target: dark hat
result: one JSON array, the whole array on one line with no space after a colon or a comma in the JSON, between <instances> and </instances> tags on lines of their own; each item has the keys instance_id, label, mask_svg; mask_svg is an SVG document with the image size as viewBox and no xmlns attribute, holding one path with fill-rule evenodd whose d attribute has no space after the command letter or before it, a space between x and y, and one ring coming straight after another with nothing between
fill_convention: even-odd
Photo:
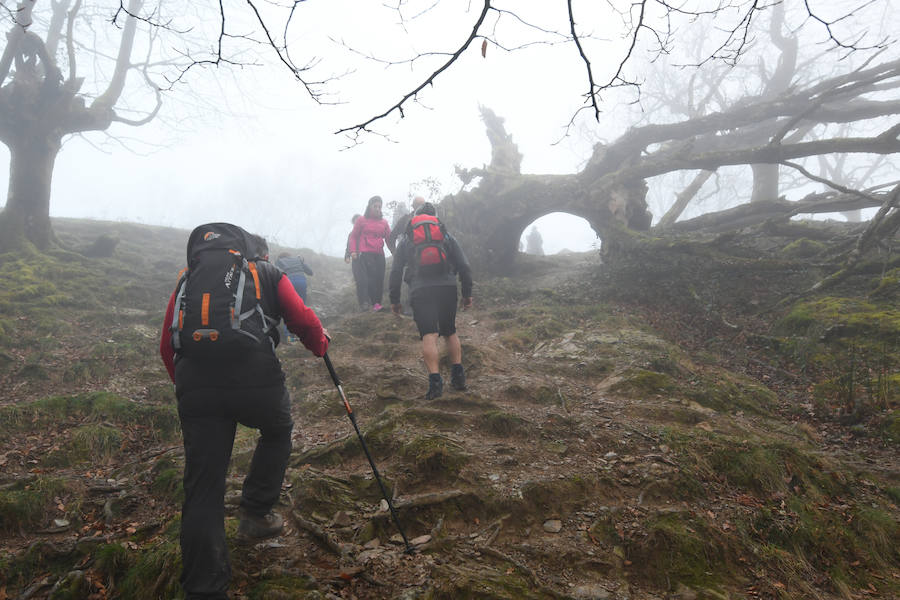
<instances>
[{"instance_id":1,"label":"dark hat","mask_svg":"<svg viewBox=\"0 0 900 600\"><path fill-rule=\"evenodd\" d=\"M436 216L436 211L434 205L430 202L426 202L416 210L416 215L420 215L424 214L427 215Z\"/></svg>"}]
</instances>

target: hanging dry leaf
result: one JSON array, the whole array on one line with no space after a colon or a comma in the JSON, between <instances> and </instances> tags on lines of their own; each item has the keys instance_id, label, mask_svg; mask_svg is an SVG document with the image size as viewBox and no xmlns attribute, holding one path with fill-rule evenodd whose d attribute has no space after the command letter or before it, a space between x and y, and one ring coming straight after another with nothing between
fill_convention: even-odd
<instances>
[{"instance_id":1,"label":"hanging dry leaf","mask_svg":"<svg viewBox=\"0 0 900 600\"><path fill-rule=\"evenodd\" d=\"M485 38L482 43L481 50L481 54L483 58L486 57L487 44L487 40Z\"/></svg>"}]
</instances>

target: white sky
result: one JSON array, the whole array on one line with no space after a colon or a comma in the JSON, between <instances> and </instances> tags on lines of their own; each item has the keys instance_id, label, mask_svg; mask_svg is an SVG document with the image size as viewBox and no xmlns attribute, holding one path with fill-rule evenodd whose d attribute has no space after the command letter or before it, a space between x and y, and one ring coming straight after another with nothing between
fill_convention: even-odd
<instances>
[{"instance_id":1,"label":"white sky","mask_svg":"<svg viewBox=\"0 0 900 600\"><path fill-rule=\"evenodd\" d=\"M405 23L400 26L398 13L382 3L353 0L309 0L299 5L290 37L291 56L298 65L321 58L310 79L349 72L326 88L336 105L316 105L285 68L274 63L271 53L250 58L267 64L258 68L224 68L191 72L192 94L180 88L168 96L163 117L140 129L116 124L107 132L68 139L57 159L51 202L52 216L87 217L191 228L200 223L221 220L235 222L278 243L341 256L353 213L362 212L368 198L378 193L386 202L408 200L424 178L438 178L443 195L458 191L460 183L453 174L453 166L478 167L490 161L490 149L477 106L482 103L506 119L505 126L523 155L523 173L574 173L582 167L595 138L614 138L628 125L604 112L600 124L586 119L566 138L563 134L587 87L585 68L572 45L538 45L509 52L490 44L485 59L480 55L480 39L414 103L407 105L404 120L394 114L373 126L387 138L368 134L361 145L347 150L348 138L333 133L384 111L447 59L443 56L426 57L409 64L389 66L366 60L346 49L395 61L421 52L454 50L469 34L480 6L469 0L408 0L402 4ZM575 1L578 24L590 51L597 80L607 80L620 56L621 40L609 31L618 24L606 3ZM537 221L546 252L585 250L597 244L593 231L581 219L555 214ZM523 20L567 31L565 3L549 3L544 0L517 0L509 4ZM503 44L534 40L553 41L554 35L516 29L517 20L505 17L498 26L484 30ZM8 150L0 145L0 162L8 162ZM8 169L0 169L0 185L4 184ZM190 8L202 13L198 0ZM414 10L434 7L417 15Z\"/></svg>"},{"instance_id":2,"label":"white sky","mask_svg":"<svg viewBox=\"0 0 900 600\"><path fill-rule=\"evenodd\" d=\"M100 132L68 139L58 157L54 174L50 215L132 221L189 228L203 222L224 220L238 223L279 243L342 256L352 213L362 212L369 197L378 193L386 202L407 200L423 178L439 178L444 194L456 192L461 184L453 174L453 166L478 167L490 161L490 149L478 109L479 102L506 118L506 127L524 155L523 173L575 172L590 152L590 145L571 137L557 144L586 84L570 47L541 47L508 53L491 46L483 59L478 40L461 60L420 96L423 104L410 104L402 121L394 115L373 127L391 138L367 135L361 145L346 150L348 139L333 132L386 110L445 57L412 71L408 65L390 67L354 59L355 72L328 87L342 106L317 106L285 68L276 65L226 72L210 70L194 74L195 86L209 103L218 103L212 81L227 91L221 111L173 106L181 101L199 105L198 99L175 91L168 98L167 116L139 129L116 124L109 131L119 142ZM446 3L453 11L433 15L440 25L411 21L409 32L427 31L428 37L406 37L396 28L397 15L380 4L345 0L319 0L300 5L297 22L310 28L297 27L291 55L302 65L306 56L323 55L323 74L341 72L345 51L324 35L337 33L356 49L387 58L411 57L414 50L451 49L467 36L477 14L461 10L459 1ZM560 225L559 214L539 225L548 254L563 248L586 250L597 240L585 221L564 216L559 237L549 230ZM352 11L355 18L343 20L340 28L321 27ZM0 161L8 164L9 152L0 146ZM8 169L1 169L0 185L7 183Z\"/></svg>"}]
</instances>

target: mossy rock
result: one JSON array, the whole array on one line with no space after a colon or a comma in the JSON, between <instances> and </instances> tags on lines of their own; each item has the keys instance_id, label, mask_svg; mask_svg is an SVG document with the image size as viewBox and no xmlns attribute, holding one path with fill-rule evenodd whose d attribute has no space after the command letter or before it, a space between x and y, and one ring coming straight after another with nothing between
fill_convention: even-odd
<instances>
[{"instance_id":1,"label":"mossy rock","mask_svg":"<svg viewBox=\"0 0 900 600\"><path fill-rule=\"evenodd\" d=\"M304 464L321 465L336 465L348 459L363 456L363 448L357 435L349 435L323 446L314 447L291 459L291 465L300 466ZM390 453L401 444L395 433L399 422L394 416L380 419L363 431L363 437L370 452L374 457Z\"/></svg>"},{"instance_id":2,"label":"mossy rock","mask_svg":"<svg viewBox=\"0 0 900 600\"><path fill-rule=\"evenodd\" d=\"M732 375L722 372L717 379L703 378L699 379L695 385L684 390L684 395L689 399L704 407L723 412L734 412L740 410L759 415L769 415L777 402L777 396L769 389L748 379L737 379Z\"/></svg>"},{"instance_id":3,"label":"mossy rock","mask_svg":"<svg viewBox=\"0 0 900 600\"><path fill-rule=\"evenodd\" d=\"M669 375L644 369L632 369L622 374L622 379L610 387L611 391L630 393L663 393L673 391L676 387L675 383Z\"/></svg>"},{"instance_id":4,"label":"mossy rock","mask_svg":"<svg viewBox=\"0 0 900 600\"><path fill-rule=\"evenodd\" d=\"M623 541L625 556L631 563L631 568L657 585L674 591L679 583L692 587L712 587L729 580L735 569L728 559L731 553L726 539L702 519L693 517L687 512L671 512L651 516L645 524L647 535Z\"/></svg>"},{"instance_id":5,"label":"mossy rock","mask_svg":"<svg viewBox=\"0 0 900 600\"><path fill-rule=\"evenodd\" d=\"M500 411L489 411L480 417L478 421L478 428L489 434L500 437L506 437L526 435L534 430L534 426L528 420L511 413Z\"/></svg>"},{"instance_id":6,"label":"mossy rock","mask_svg":"<svg viewBox=\"0 0 900 600\"><path fill-rule=\"evenodd\" d=\"M781 254L786 257L795 259L808 258L814 257L829 248L822 242L805 238L800 238L790 243L781 249Z\"/></svg>"},{"instance_id":7,"label":"mossy rock","mask_svg":"<svg viewBox=\"0 0 900 600\"><path fill-rule=\"evenodd\" d=\"M604 490L599 484L599 480L594 477L585 477L577 475L564 479L532 480L521 486L521 494L524 504L531 509L541 514L560 513L582 506L601 497Z\"/></svg>"},{"instance_id":8,"label":"mossy rock","mask_svg":"<svg viewBox=\"0 0 900 600\"><path fill-rule=\"evenodd\" d=\"M404 422L416 426L418 429L456 431L467 422L466 417L457 413L425 407L419 408L412 408L404 412L401 417Z\"/></svg>"},{"instance_id":9,"label":"mossy rock","mask_svg":"<svg viewBox=\"0 0 900 600\"><path fill-rule=\"evenodd\" d=\"M341 510L353 512L358 510L358 504L362 501L377 502L377 492L359 483L327 475L314 469L310 468L290 471L289 478L293 490L296 490L295 507L305 514L317 513L329 518L337 511Z\"/></svg>"},{"instance_id":10,"label":"mossy rock","mask_svg":"<svg viewBox=\"0 0 900 600\"><path fill-rule=\"evenodd\" d=\"M526 387L518 383L514 383L507 386L502 392L504 396L513 401L518 402L528 402L540 405L549 406L562 404L562 399L557 388L545 385Z\"/></svg>"},{"instance_id":11,"label":"mossy rock","mask_svg":"<svg viewBox=\"0 0 900 600\"><path fill-rule=\"evenodd\" d=\"M71 490L70 484L61 479L53 478L38 478L30 482L22 482L11 488L0 490L0 531L12 532L33 527L38 524L46 512L54 503L54 498L65 494Z\"/></svg>"},{"instance_id":12,"label":"mossy rock","mask_svg":"<svg viewBox=\"0 0 900 600\"><path fill-rule=\"evenodd\" d=\"M436 434L418 436L401 446L399 450L400 455L411 463L417 473L422 477L431 480L451 480L456 479L462 467L470 460L470 456L464 452L463 446L445 436Z\"/></svg>"},{"instance_id":13,"label":"mossy rock","mask_svg":"<svg viewBox=\"0 0 900 600\"><path fill-rule=\"evenodd\" d=\"M854 338L859 345L866 345L866 336L892 343L900 333L900 312L893 303L883 304L855 298L829 296L813 300L798 302L791 310L777 325L777 331L796 334L812 334L824 337L823 341Z\"/></svg>"}]
</instances>

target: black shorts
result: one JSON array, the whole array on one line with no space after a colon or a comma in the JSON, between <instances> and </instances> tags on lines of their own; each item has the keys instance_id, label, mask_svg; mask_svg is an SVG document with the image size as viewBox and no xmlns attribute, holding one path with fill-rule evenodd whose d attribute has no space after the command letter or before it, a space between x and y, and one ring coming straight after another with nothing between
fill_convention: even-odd
<instances>
[{"instance_id":1,"label":"black shorts","mask_svg":"<svg viewBox=\"0 0 900 600\"><path fill-rule=\"evenodd\" d=\"M414 291L410 299L414 318L421 338L426 334L437 333L441 336L448 337L456 332L455 322L457 301L457 287L453 286L433 286L421 288Z\"/></svg>"}]
</instances>

